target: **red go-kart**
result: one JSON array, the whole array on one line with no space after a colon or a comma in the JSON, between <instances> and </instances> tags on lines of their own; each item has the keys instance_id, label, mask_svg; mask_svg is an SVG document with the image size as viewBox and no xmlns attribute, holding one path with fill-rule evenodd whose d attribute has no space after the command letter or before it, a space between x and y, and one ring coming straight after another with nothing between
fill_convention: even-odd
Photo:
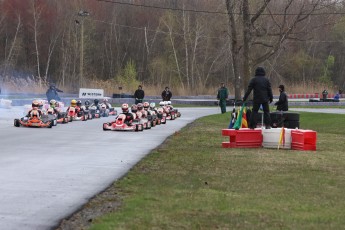
<instances>
[{"instance_id":1,"label":"red go-kart","mask_svg":"<svg viewBox=\"0 0 345 230\"><path fill-rule=\"evenodd\" d=\"M126 115L122 114L120 114L116 119L114 122L110 122L106 123L103 124L103 130L105 131L109 130L116 131L143 131L143 125L141 124L129 124L125 123Z\"/></svg>"}]
</instances>

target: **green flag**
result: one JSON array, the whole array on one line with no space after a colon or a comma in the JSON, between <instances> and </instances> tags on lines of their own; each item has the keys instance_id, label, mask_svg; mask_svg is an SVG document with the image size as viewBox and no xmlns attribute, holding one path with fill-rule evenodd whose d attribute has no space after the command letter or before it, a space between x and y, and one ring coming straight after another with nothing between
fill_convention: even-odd
<instances>
[{"instance_id":1,"label":"green flag","mask_svg":"<svg viewBox=\"0 0 345 230\"><path fill-rule=\"evenodd\" d=\"M243 104L240 111L234 126L232 127L237 130L241 128L242 124L242 121L243 111L245 107L245 103L243 103Z\"/></svg>"}]
</instances>

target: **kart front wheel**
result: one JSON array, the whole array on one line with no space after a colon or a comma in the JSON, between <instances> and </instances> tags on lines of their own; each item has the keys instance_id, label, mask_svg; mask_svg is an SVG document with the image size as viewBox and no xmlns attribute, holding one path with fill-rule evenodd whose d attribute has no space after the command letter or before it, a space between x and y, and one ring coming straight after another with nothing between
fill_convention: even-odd
<instances>
[{"instance_id":1,"label":"kart front wheel","mask_svg":"<svg viewBox=\"0 0 345 230\"><path fill-rule=\"evenodd\" d=\"M16 127L20 127L20 123L19 119L14 119L14 126Z\"/></svg>"},{"instance_id":2,"label":"kart front wheel","mask_svg":"<svg viewBox=\"0 0 345 230\"><path fill-rule=\"evenodd\" d=\"M110 130L105 127L109 124L107 123L103 123L103 130L105 131L107 131Z\"/></svg>"}]
</instances>

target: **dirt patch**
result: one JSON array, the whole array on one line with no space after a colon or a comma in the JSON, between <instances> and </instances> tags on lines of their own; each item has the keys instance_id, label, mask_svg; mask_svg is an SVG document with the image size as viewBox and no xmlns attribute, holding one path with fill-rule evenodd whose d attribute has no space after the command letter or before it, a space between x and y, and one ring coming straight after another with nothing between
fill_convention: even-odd
<instances>
[{"instance_id":1,"label":"dirt patch","mask_svg":"<svg viewBox=\"0 0 345 230\"><path fill-rule=\"evenodd\" d=\"M73 214L69 217L61 221L59 225L55 230L81 230L88 229L95 219L96 218L109 213L117 210L122 204L121 199L117 193L116 186L112 185L101 193L97 195L93 198L78 211Z\"/></svg>"}]
</instances>

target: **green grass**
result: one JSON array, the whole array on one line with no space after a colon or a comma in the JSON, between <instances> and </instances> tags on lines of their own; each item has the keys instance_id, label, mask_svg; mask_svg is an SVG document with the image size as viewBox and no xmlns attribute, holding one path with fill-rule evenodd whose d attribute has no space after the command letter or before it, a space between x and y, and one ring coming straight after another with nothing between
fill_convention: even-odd
<instances>
[{"instance_id":1,"label":"green grass","mask_svg":"<svg viewBox=\"0 0 345 230\"><path fill-rule=\"evenodd\" d=\"M150 154L138 164L124 177L114 184L123 203L119 210L97 219L93 223L91 230L116 229L344 229L345 223L345 155L343 151L345 147L345 115L300 113L301 128L317 130L318 134L317 151L302 151L267 149L229 149L221 148L221 142L227 139L221 136L221 129L227 127L230 114L215 115L202 118L172 136L160 147Z\"/></svg>"}]
</instances>

